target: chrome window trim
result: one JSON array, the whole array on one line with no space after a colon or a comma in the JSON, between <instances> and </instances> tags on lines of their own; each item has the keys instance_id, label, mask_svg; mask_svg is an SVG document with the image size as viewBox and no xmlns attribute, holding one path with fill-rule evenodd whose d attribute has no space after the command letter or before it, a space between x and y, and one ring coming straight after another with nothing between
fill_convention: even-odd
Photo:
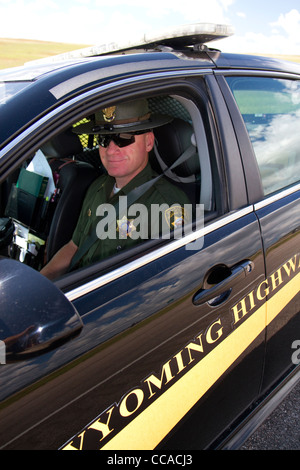
<instances>
[{"instance_id":1,"label":"chrome window trim","mask_svg":"<svg viewBox=\"0 0 300 470\"><path fill-rule=\"evenodd\" d=\"M254 205L254 210L256 211L267 206L284 198L298 191L300 191L300 183L297 184L289 188L281 190L281 191L273 195L268 196L264 199L255 204Z\"/></svg>"},{"instance_id":2,"label":"chrome window trim","mask_svg":"<svg viewBox=\"0 0 300 470\"><path fill-rule=\"evenodd\" d=\"M300 75L295 72L287 72L279 70L268 70L250 69L244 68L246 69L236 69L217 69L213 70L214 75L221 75L225 77L230 76L250 76L248 77L259 76L268 78L287 79L292 79L300 80Z\"/></svg>"},{"instance_id":3,"label":"chrome window trim","mask_svg":"<svg viewBox=\"0 0 300 470\"><path fill-rule=\"evenodd\" d=\"M104 92L118 90L121 86L125 86L134 83L141 83L149 80L154 81L160 79L166 79L196 76L201 76L213 72L209 69L189 69L185 70L179 70L153 73L149 72L148 74L121 79L113 83L101 84L95 88L73 98L54 109L38 120L7 144L0 152L0 160L5 154L10 152L22 142L26 138L55 117L69 108L79 104L99 93L99 91Z\"/></svg>"},{"instance_id":4,"label":"chrome window trim","mask_svg":"<svg viewBox=\"0 0 300 470\"><path fill-rule=\"evenodd\" d=\"M48 90L56 99L60 99L69 93L81 86L86 86L93 81L106 79L113 76L120 74L124 68L123 65L110 66L111 75L101 73L102 69L86 72L73 77ZM212 73L212 70L208 68L201 69L197 68L184 68L183 70L179 70L159 71L144 73L140 75L118 80L118 82L129 82L138 80L140 81L149 80L149 77L156 79L165 78L166 76L176 77L194 75L201 75L205 73ZM127 64L127 71L132 72L136 72L135 63ZM174 66L173 59L167 63L164 63L164 66ZM146 61L143 66L148 69L150 64ZM142 64L143 63L139 63L140 68L139 73L143 72L141 68ZM115 83L106 85L109 87L115 86ZM175 65L180 67L180 63ZM106 72L109 68L105 68ZM160 60L155 62L160 63Z\"/></svg>"},{"instance_id":5,"label":"chrome window trim","mask_svg":"<svg viewBox=\"0 0 300 470\"><path fill-rule=\"evenodd\" d=\"M162 257L173 252L178 249L205 236L210 233L253 212L253 205L247 207L229 214L228 214L203 228L191 233L183 238L173 241L166 245L131 262L81 286L67 292L65 294L69 301L73 301L98 289L113 281Z\"/></svg>"}]
</instances>

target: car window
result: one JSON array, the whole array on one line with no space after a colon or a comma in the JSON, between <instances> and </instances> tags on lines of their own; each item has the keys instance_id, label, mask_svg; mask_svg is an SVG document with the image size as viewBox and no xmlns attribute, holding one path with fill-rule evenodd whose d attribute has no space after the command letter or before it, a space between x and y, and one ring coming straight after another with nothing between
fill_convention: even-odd
<instances>
[{"instance_id":1,"label":"car window","mask_svg":"<svg viewBox=\"0 0 300 470\"><path fill-rule=\"evenodd\" d=\"M78 222L86 193L94 181L107 175L100 159L98 136L78 131L78 127L87 124L93 119L93 115L86 115L80 120L76 120L71 127L59 132L37 150L30 159L23 161L21 166L10 175L0 188L0 197L2 225L7 224L3 231L3 240L0 247L1 254L19 260L38 270L42 269L62 246L66 244L72 237ZM180 192L185 195L184 202L187 206L187 220L190 227L181 237L200 227L203 222L203 205L207 214L214 213L216 206L211 166L212 150L208 145L207 140L209 134L198 108L192 101L185 98L166 95L148 98L150 112L170 115L173 119L172 124L155 129L155 144L149 156L150 165L156 174L162 174L175 189L176 195ZM114 244L116 249L107 252L109 260L123 254L123 262L132 250L140 249L134 256L144 253L140 241L153 243L149 236L141 236L137 244L133 236ZM170 227L170 232L181 223L180 214L170 212L167 208L159 213L160 220L165 218ZM96 257L88 263L74 267L81 268L101 260ZM187 153L179 165L172 166L175 160ZM154 242L160 242L163 237L158 237L156 232ZM172 239L172 235L164 238L163 243L168 243L168 239ZM141 233L136 226L134 233ZM11 230L11 222L14 228L13 236Z\"/></svg>"},{"instance_id":2,"label":"car window","mask_svg":"<svg viewBox=\"0 0 300 470\"><path fill-rule=\"evenodd\" d=\"M300 83L296 80L280 79L268 77L227 77L227 81L233 93L243 118L249 134L257 160L265 196L284 188L300 180Z\"/></svg>"}]
</instances>

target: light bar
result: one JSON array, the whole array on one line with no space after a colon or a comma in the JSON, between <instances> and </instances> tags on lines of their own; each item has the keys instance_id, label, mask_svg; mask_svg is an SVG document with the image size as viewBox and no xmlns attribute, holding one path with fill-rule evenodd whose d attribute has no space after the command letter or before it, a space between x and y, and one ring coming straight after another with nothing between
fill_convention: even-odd
<instances>
[{"instance_id":1,"label":"light bar","mask_svg":"<svg viewBox=\"0 0 300 470\"><path fill-rule=\"evenodd\" d=\"M203 44L212 41L225 38L234 34L234 30L231 26L218 24L206 23L197 23L174 27L160 32L146 34L138 40L124 41L124 43L117 43L113 42L105 44L92 46L53 56L29 62L25 65L35 63L63 61L65 60L85 58L95 56L120 53L133 50L153 47L157 45L163 45L176 48L181 48L198 44Z\"/></svg>"}]
</instances>

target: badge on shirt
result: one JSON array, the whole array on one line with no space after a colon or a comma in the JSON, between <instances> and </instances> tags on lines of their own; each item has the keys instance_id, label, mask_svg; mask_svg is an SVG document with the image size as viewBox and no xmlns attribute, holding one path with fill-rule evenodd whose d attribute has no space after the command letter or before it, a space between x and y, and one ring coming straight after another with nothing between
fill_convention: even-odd
<instances>
[{"instance_id":1,"label":"badge on shirt","mask_svg":"<svg viewBox=\"0 0 300 470\"><path fill-rule=\"evenodd\" d=\"M124 214L123 219L117 220L117 230L120 234L120 238L126 238L130 237L132 232L136 230L136 228L133 223L135 221L132 219L128 220Z\"/></svg>"}]
</instances>

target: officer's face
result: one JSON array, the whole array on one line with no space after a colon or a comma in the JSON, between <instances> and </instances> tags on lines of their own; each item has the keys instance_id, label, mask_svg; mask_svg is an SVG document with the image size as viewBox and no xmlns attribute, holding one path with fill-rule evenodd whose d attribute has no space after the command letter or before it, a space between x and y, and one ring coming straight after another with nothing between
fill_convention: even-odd
<instances>
[{"instance_id":1,"label":"officer's face","mask_svg":"<svg viewBox=\"0 0 300 470\"><path fill-rule=\"evenodd\" d=\"M135 136L135 142L125 147L118 147L112 140L109 144L107 148L99 147L100 158L109 175L115 177L118 189L124 186L134 177L144 169L148 161L148 152L152 149L154 142L154 136L152 132L147 132L147 133Z\"/></svg>"}]
</instances>

